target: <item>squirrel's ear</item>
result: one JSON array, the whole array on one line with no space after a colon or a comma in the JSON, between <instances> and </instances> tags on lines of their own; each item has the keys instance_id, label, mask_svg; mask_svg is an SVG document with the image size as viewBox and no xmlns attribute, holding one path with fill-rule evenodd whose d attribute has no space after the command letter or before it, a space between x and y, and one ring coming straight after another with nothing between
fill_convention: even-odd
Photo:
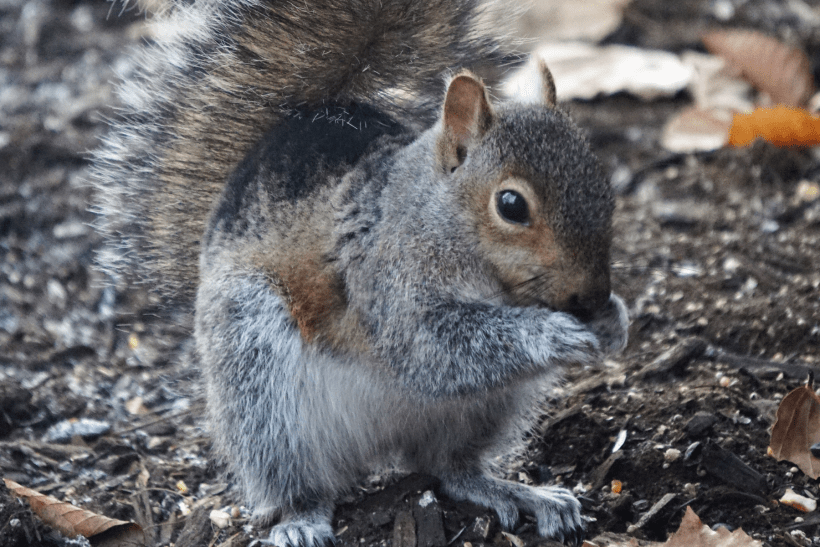
<instances>
[{"instance_id":1,"label":"squirrel's ear","mask_svg":"<svg viewBox=\"0 0 820 547\"><path fill-rule=\"evenodd\" d=\"M549 107L555 107L557 103L557 95L554 80L552 75L544 60L538 57L538 69L541 79L541 93L544 104Z\"/></svg>"},{"instance_id":2,"label":"squirrel's ear","mask_svg":"<svg viewBox=\"0 0 820 547\"><path fill-rule=\"evenodd\" d=\"M438 147L439 161L442 169L447 173L451 172L463 163L472 144L486 133L492 122L493 114L485 87L478 77L467 71L462 71L452 79L448 87L443 109L442 132L439 138Z\"/></svg>"}]
</instances>

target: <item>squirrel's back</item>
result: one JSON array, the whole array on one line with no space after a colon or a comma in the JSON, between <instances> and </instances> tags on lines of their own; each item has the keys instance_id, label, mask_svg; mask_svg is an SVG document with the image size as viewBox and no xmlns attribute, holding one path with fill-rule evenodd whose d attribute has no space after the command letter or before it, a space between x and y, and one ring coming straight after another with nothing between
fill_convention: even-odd
<instances>
[{"instance_id":1,"label":"squirrel's back","mask_svg":"<svg viewBox=\"0 0 820 547\"><path fill-rule=\"evenodd\" d=\"M200 241L210 212L230 173L266 132L292 111L318 108L325 104L366 104L419 129L435 121L444 84L443 72L462 66L498 65L504 54L498 44L480 30L480 6L476 0L331 0L315 3L275 2L271 0L198 0L192 3L178 1L157 17L154 42L136 52L136 67L118 90L124 109L96 155L92 179L98 190L96 209L109 243L100 256L101 265L113 275L125 275L147 281L189 310L197 287Z\"/></svg>"}]
</instances>

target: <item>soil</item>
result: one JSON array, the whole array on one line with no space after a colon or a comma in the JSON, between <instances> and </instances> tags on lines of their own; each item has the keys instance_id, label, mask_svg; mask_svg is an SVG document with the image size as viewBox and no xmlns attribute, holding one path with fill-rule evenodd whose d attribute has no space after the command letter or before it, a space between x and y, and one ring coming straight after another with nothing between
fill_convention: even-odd
<instances>
[{"instance_id":1,"label":"soil","mask_svg":"<svg viewBox=\"0 0 820 547\"><path fill-rule=\"evenodd\" d=\"M765 455L778 401L820 367L820 200L799 201L798 183L820 180L820 154L815 150L779 149L766 144L699 154L671 154L660 147L660 131L668 117L691 103L685 94L647 103L623 94L564 105L587 132L618 190L613 285L631 306L630 343L623 355L598 366L568 371L567 382L552 396L521 460L505 469L510 478L530 483L558 482L580 494L591 537L608 531L660 542L676 529L687 505L708 525L740 528L771 546L820 545L820 517L775 503L787 488L820 499L818 485L791 465ZM176 357L185 344L187 329L162 318L159 303L145 287L114 286L91 266L101 241L90 226L87 150L94 148L116 106L111 81L129 69L128 49L144 37L145 16L130 7L93 0L0 0L0 405L0 476L106 516L141 523L151 545L247 545L266 532L251 526L226 477L211 463L196 370ZM375 477L340 502L333 525L341 545L509 544L490 511L437 496L435 480L414 474L408 477ZM627 6L623 24L606 41L673 50L700 49L698 33L714 26L759 28L805 48L820 75L820 31L793 6L809 3L774 0L636 0ZM7 546L84 544L48 529L0 485L0 544ZM526 545L550 545L537 537L533 523L525 518L514 532ZM221 530L208 517L213 510L235 511L231 525ZM623 485L619 495L611 491L614 479Z\"/></svg>"}]
</instances>

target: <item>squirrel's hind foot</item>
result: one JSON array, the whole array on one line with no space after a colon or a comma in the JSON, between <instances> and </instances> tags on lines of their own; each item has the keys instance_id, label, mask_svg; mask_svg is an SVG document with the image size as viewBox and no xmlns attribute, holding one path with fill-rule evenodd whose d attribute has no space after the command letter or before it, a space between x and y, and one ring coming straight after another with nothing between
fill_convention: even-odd
<instances>
[{"instance_id":1,"label":"squirrel's hind foot","mask_svg":"<svg viewBox=\"0 0 820 547\"><path fill-rule=\"evenodd\" d=\"M282 547L330 547L335 546L336 542L332 528L330 515L323 511L310 512L295 514L283 520L272 528L268 537L258 541L259 545Z\"/></svg>"},{"instance_id":2,"label":"squirrel's hind foot","mask_svg":"<svg viewBox=\"0 0 820 547\"><path fill-rule=\"evenodd\" d=\"M581 513L581 506L572 493L565 489L557 487L535 487L495 478L483 473L442 477L442 488L445 494L456 500L466 500L495 510L503 528L512 529L518 521L521 512L534 516L537 521L538 532L541 536L555 539L568 545L576 546L582 543L584 536L584 523Z\"/></svg>"}]
</instances>

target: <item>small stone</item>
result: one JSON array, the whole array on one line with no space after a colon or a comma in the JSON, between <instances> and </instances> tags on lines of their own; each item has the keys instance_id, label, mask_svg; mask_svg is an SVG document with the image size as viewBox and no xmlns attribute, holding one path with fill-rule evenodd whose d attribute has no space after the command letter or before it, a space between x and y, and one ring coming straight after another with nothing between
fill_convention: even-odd
<instances>
[{"instance_id":1,"label":"small stone","mask_svg":"<svg viewBox=\"0 0 820 547\"><path fill-rule=\"evenodd\" d=\"M686 450L683 458L687 461L693 457L697 456L700 451L701 447L701 442L697 441L691 444Z\"/></svg>"},{"instance_id":2,"label":"small stone","mask_svg":"<svg viewBox=\"0 0 820 547\"><path fill-rule=\"evenodd\" d=\"M429 505L437 501L432 491L429 490L424 492L418 503L422 508L426 508Z\"/></svg>"},{"instance_id":3,"label":"small stone","mask_svg":"<svg viewBox=\"0 0 820 547\"><path fill-rule=\"evenodd\" d=\"M220 529L224 529L228 528L231 524L231 516L227 512L220 510L212 510L209 515L211 522Z\"/></svg>"},{"instance_id":4,"label":"small stone","mask_svg":"<svg viewBox=\"0 0 820 547\"><path fill-rule=\"evenodd\" d=\"M638 511L642 511L649 507L649 503L648 500L643 499L639 500L638 500L633 503L633 510Z\"/></svg>"},{"instance_id":5,"label":"small stone","mask_svg":"<svg viewBox=\"0 0 820 547\"><path fill-rule=\"evenodd\" d=\"M698 412L689 420L684 429L690 435L694 437L700 436L713 426L718 420L714 414L707 412Z\"/></svg>"},{"instance_id":6,"label":"small stone","mask_svg":"<svg viewBox=\"0 0 820 547\"><path fill-rule=\"evenodd\" d=\"M664 452L664 458L666 462L673 462L677 460L681 457L681 451L674 448L670 448Z\"/></svg>"},{"instance_id":7,"label":"small stone","mask_svg":"<svg viewBox=\"0 0 820 547\"><path fill-rule=\"evenodd\" d=\"M139 415L146 414L149 410L144 406L144 402L142 397L137 396L129 400L124 404L125 408L130 414L135 415Z\"/></svg>"},{"instance_id":8,"label":"small stone","mask_svg":"<svg viewBox=\"0 0 820 547\"><path fill-rule=\"evenodd\" d=\"M491 519L488 517L477 517L471 528L471 532L477 537L486 540L490 533L490 529Z\"/></svg>"}]
</instances>

